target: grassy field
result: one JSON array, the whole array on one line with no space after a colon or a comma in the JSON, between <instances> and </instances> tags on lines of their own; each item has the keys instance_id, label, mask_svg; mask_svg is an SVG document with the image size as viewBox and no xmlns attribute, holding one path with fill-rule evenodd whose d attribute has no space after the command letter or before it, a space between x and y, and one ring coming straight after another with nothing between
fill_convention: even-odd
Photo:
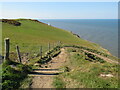
<instances>
[{"instance_id":1,"label":"grassy field","mask_svg":"<svg viewBox=\"0 0 120 90\"><path fill-rule=\"evenodd\" d=\"M15 46L18 45L19 45L21 50L26 52L35 51L39 51L38 49L41 44L44 48L45 51L48 45L48 42L50 42L52 47L53 43L56 44L56 42L60 41L65 44L72 44L84 46L90 48L95 49L102 52L107 52L107 50L102 49L99 45L90 42L77 37L70 33L70 32L60 29L50 26L46 25L47 24L39 23L34 21L28 20L19 20L19 21L21 24L21 26L14 26L10 24L4 23L2 23L2 36L3 49L4 47L4 38L10 38L11 46L11 51L15 51Z\"/></svg>"}]
</instances>

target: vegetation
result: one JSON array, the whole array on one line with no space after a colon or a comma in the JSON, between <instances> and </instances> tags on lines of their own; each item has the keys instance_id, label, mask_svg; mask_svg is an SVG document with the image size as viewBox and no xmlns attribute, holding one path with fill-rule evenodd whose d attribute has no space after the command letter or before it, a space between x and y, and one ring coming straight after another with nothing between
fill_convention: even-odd
<instances>
[{"instance_id":1,"label":"vegetation","mask_svg":"<svg viewBox=\"0 0 120 90\"><path fill-rule=\"evenodd\" d=\"M118 66L115 64L110 64L106 62L102 59L92 54L83 51L83 49L100 55L108 58L117 60L117 58L111 55L109 52L98 45L82 39L77 37L71 33L67 31L54 27L48 25L38 21L38 20L27 19L23 19L9 20L3 19L2 22L3 27L2 25L3 30L2 35L3 41L2 39L3 49L4 47L4 38L10 38L10 59L9 61L5 61L2 65L3 66L2 75L3 79L2 83L3 89L8 89L13 88L18 89L21 85L21 89L22 87L26 87L30 86L25 82L30 82L31 78L27 77L27 75L32 69L32 68L36 62L40 64L44 64L51 60L52 58L56 56L61 52L60 49L64 47L64 48L69 47L67 51L68 57L69 55L68 60L64 65L62 68L64 71L64 73L62 73L57 77L54 78L53 85L57 88L86 88L118 88L117 84L118 80L117 76L118 70ZM20 48L21 56L25 55L28 59L29 63L24 65L16 62L17 58L16 52L15 48L17 44ZM102 74L110 74L114 76L112 77L105 77L99 76ZM43 52L42 58L40 58L40 46L42 46ZM58 46L58 41L61 41L62 45ZM50 51L48 48L48 43L50 43Z\"/></svg>"},{"instance_id":2,"label":"vegetation","mask_svg":"<svg viewBox=\"0 0 120 90\"><path fill-rule=\"evenodd\" d=\"M85 52L86 58L84 59L91 61L96 61L94 62L99 61L101 63L102 63L106 62L102 59L92 54Z\"/></svg>"},{"instance_id":3,"label":"vegetation","mask_svg":"<svg viewBox=\"0 0 120 90\"><path fill-rule=\"evenodd\" d=\"M59 77L55 77L54 80L53 84L55 87L56 88L64 88L65 86L64 87L64 83Z\"/></svg>"},{"instance_id":4,"label":"vegetation","mask_svg":"<svg viewBox=\"0 0 120 90\"><path fill-rule=\"evenodd\" d=\"M104 62L99 61L99 58L94 58L94 55L92 59L91 57L91 60L86 60L86 58L87 58L89 54L88 53L84 53L78 49L74 48L69 48L68 47L67 52L69 56L68 59L69 59L67 63L65 63L63 67L60 67L66 70L64 71L67 71L63 73L56 77L59 77L58 81L64 81L61 83L65 85L64 86L63 88L117 88L118 86L118 65L116 64L111 64L107 62L102 63ZM104 75L111 75L111 77L107 76L101 76ZM56 82L55 86L56 88L57 86L57 82ZM54 82L57 81L56 79ZM67 66L67 70L66 68ZM88 55L85 55L86 54Z\"/></svg>"},{"instance_id":5,"label":"vegetation","mask_svg":"<svg viewBox=\"0 0 120 90\"><path fill-rule=\"evenodd\" d=\"M3 69L2 70L2 88L3 90L10 89L14 89L12 88L17 89L20 87L20 82L26 78L28 73L31 71L31 67L26 65L21 64L16 62L14 62L10 60L6 60L2 65Z\"/></svg>"},{"instance_id":6,"label":"vegetation","mask_svg":"<svg viewBox=\"0 0 120 90\"><path fill-rule=\"evenodd\" d=\"M111 58L115 60L118 60L118 58L114 56L113 56L110 54L105 53L101 51L101 52L97 50L88 48L88 47L81 46L73 45L64 45L64 47L72 47L82 49L95 53L105 57Z\"/></svg>"},{"instance_id":7,"label":"vegetation","mask_svg":"<svg viewBox=\"0 0 120 90\"><path fill-rule=\"evenodd\" d=\"M21 24L21 23L15 20L2 19L1 21L0 19L1 22L10 24L16 26L20 26Z\"/></svg>"},{"instance_id":8,"label":"vegetation","mask_svg":"<svg viewBox=\"0 0 120 90\"><path fill-rule=\"evenodd\" d=\"M49 62L51 59L52 58L58 55L61 51L60 50L60 46L57 46L51 50L47 52L46 53L38 62L38 63L43 64Z\"/></svg>"},{"instance_id":9,"label":"vegetation","mask_svg":"<svg viewBox=\"0 0 120 90\"><path fill-rule=\"evenodd\" d=\"M73 45L74 42L75 45L79 45L93 49L104 52L107 52L107 50L102 49L99 45L90 42L77 37L71 33L67 31L57 28L41 23L39 23L36 21L31 20L27 19L16 19L18 20L14 20L21 23L22 24L18 27L15 27L12 25L6 23L2 23L2 31L3 29L2 35L3 47L4 49L4 38L10 38L11 46L11 52L16 52L15 48L17 44L20 48L21 52L25 52L33 54L33 52L39 52L39 48L42 44L44 51L45 52L46 52L48 45L49 41L50 42L52 47L53 44L57 44L58 41L61 41L64 45L64 43L69 45Z\"/></svg>"}]
</instances>

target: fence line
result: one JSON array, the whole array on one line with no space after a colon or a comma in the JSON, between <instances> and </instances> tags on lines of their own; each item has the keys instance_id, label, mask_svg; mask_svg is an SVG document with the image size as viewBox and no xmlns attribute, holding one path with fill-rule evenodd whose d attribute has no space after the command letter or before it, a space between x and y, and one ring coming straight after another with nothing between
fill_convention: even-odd
<instances>
[{"instance_id":1,"label":"fence line","mask_svg":"<svg viewBox=\"0 0 120 90\"><path fill-rule=\"evenodd\" d=\"M61 42L59 41L55 43L48 43L48 47L45 46L43 49L43 46L38 45L40 46L36 45L39 47L34 46L33 45L31 49L31 47L23 47L21 48L26 48L21 50L25 50L25 51L21 51L20 48L20 46L16 45L16 53L12 51L10 54L10 39L9 38L5 38L5 47L4 60L9 60L10 57L12 57L12 60L17 60L18 63L18 60L21 64L24 60L34 59L33 58L39 57L40 60L44 54L45 56L45 52L48 52L49 53L51 49L55 47L60 45ZM26 50L27 48L29 49L27 50ZM38 51L37 49L38 47Z\"/></svg>"}]
</instances>

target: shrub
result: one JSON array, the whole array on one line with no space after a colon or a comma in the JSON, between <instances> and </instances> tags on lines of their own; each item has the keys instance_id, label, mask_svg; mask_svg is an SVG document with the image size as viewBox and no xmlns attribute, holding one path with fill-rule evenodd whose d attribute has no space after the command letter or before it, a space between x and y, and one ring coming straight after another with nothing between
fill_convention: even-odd
<instances>
[{"instance_id":1,"label":"shrub","mask_svg":"<svg viewBox=\"0 0 120 90\"><path fill-rule=\"evenodd\" d=\"M3 73L2 78L2 82L6 81L4 80L9 80L14 81L22 79L23 77L22 78L19 74L7 73Z\"/></svg>"},{"instance_id":2,"label":"shrub","mask_svg":"<svg viewBox=\"0 0 120 90\"><path fill-rule=\"evenodd\" d=\"M15 26L20 26L21 24L21 23L15 20L2 19L2 22L5 23L11 24Z\"/></svg>"},{"instance_id":3,"label":"shrub","mask_svg":"<svg viewBox=\"0 0 120 90\"><path fill-rule=\"evenodd\" d=\"M84 59L91 61L100 61L98 62L103 63L106 62L102 59L92 54L85 52L85 55L88 56Z\"/></svg>"},{"instance_id":4,"label":"shrub","mask_svg":"<svg viewBox=\"0 0 120 90\"><path fill-rule=\"evenodd\" d=\"M3 68L2 72L3 70L3 73L10 73L8 72L13 73L18 73L18 71L16 71L16 70L12 68L8 65L7 67Z\"/></svg>"},{"instance_id":5,"label":"shrub","mask_svg":"<svg viewBox=\"0 0 120 90\"><path fill-rule=\"evenodd\" d=\"M9 80L5 80L2 84L2 89L5 90L14 89L18 89L16 88L20 86L21 85L17 82Z\"/></svg>"},{"instance_id":6,"label":"shrub","mask_svg":"<svg viewBox=\"0 0 120 90\"><path fill-rule=\"evenodd\" d=\"M3 90L6 89L4 90L12 88L12 89L15 88L13 89L19 88L20 84L20 83L27 75L27 73L31 71L31 67L27 65L23 65L19 63L14 62L9 60L10 61L6 61L3 63L4 67L2 71L2 80L3 78L2 83ZM9 65L14 65L15 67L15 68L11 66Z\"/></svg>"}]
</instances>

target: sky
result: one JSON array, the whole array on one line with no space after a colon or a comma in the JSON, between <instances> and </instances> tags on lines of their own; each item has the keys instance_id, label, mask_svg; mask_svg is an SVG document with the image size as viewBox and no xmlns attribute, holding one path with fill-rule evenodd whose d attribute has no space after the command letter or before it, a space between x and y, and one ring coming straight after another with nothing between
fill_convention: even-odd
<instances>
[{"instance_id":1,"label":"sky","mask_svg":"<svg viewBox=\"0 0 120 90\"><path fill-rule=\"evenodd\" d=\"M119 0L34 0L34 2L119 2ZM0 2L33 2L33 0L0 0Z\"/></svg>"},{"instance_id":2,"label":"sky","mask_svg":"<svg viewBox=\"0 0 120 90\"><path fill-rule=\"evenodd\" d=\"M2 18L26 18L43 19L117 19L118 17L118 2L2 2Z\"/></svg>"}]
</instances>

